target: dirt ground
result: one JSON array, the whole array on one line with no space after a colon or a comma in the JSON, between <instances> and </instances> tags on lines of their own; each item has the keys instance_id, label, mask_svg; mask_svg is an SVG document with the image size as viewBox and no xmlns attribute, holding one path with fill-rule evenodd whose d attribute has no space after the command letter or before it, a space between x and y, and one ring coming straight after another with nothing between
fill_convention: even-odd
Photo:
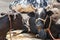
<instances>
[{"instance_id":1,"label":"dirt ground","mask_svg":"<svg viewBox=\"0 0 60 40\"><path fill-rule=\"evenodd\" d=\"M25 33L19 34L23 31L21 30L13 30L15 31L8 32L6 36L7 39L10 40L40 40L42 39L35 38L34 39L35 35L29 33ZM11 34L10 35L10 33L11 33Z\"/></svg>"}]
</instances>

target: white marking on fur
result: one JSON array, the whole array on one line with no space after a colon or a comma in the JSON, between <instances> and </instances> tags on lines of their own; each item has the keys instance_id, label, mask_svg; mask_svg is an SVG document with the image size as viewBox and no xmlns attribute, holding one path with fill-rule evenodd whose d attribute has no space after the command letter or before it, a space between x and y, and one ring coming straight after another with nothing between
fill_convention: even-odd
<instances>
[{"instance_id":1,"label":"white marking on fur","mask_svg":"<svg viewBox=\"0 0 60 40\"><path fill-rule=\"evenodd\" d=\"M38 8L37 13L38 11L39 16L43 10L43 8Z\"/></svg>"},{"instance_id":2,"label":"white marking on fur","mask_svg":"<svg viewBox=\"0 0 60 40\"><path fill-rule=\"evenodd\" d=\"M29 23L29 19L30 17L26 14L21 14L23 19L22 21L25 20L27 20L23 22L27 23L25 25L28 29L28 33L30 30Z\"/></svg>"}]
</instances>

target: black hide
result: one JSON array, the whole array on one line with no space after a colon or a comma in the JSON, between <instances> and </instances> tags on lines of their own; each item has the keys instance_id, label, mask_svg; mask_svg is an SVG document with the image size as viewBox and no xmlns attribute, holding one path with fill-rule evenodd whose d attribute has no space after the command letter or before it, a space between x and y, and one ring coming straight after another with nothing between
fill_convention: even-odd
<instances>
[{"instance_id":1,"label":"black hide","mask_svg":"<svg viewBox=\"0 0 60 40\"><path fill-rule=\"evenodd\" d=\"M11 15L12 27L12 29L16 30L19 29L23 29L23 27L22 18L20 14L17 14L16 17L16 19L14 19L14 15Z\"/></svg>"},{"instance_id":2,"label":"black hide","mask_svg":"<svg viewBox=\"0 0 60 40\"><path fill-rule=\"evenodd\" d=\"M5 38L6 36L6 34L9 30L9 20L7 15L5 15L5 16L0 18L0 40L6 40Z\"/></svg>"},{"instance_id":3,"label":"black hide","mask_svg":"<svg viewBox=\"0 0 60 40\"><path fill-rule=\"evenodd\" d=\"M38 15L34 17L31 17L29 20L30 28L32 33L37 34L39 34L39 36L37 37L41 38L45 38L43 39L48 38L50 38L50 34L49 36L48 32L45 32L44 29L47 29L49 25L50 20L50 16L54 13L53 12L49 10L50 11L46 11L44 8L45 12L45 14L41 13L46 16L42 16L44 17L44 20L48 14L48 17L45 23L41 29L40 33L37 28L36 24L35 20L36 22L36 18ZM40 19L39 23L41 21ZM42 18L42 17L41 16L41 18ZM41 25L40 24L40 26L41 26Z\"/></svg>"},{"instance_id":4,"label":"black hide","mask_svg":"<svg viewBox=\"0 0 60 40\"><path fill-rule=\"evenodd\" d=\"M8 16L9 15L5 15L5 16L0 18L0 40L6 40L6 36L7 32L11 29L10 28L14 30L23 29L24 31L26 27L24 27L22 22L22 18L20 14L17 14L16 17L15 21L14 19L14 15L10 15L11 19L11 23L12 25L11 26L13 27L10 27L10 22ZM4 15L4 14L3 13L3 15Z\"/></svg>"}]
</instances>

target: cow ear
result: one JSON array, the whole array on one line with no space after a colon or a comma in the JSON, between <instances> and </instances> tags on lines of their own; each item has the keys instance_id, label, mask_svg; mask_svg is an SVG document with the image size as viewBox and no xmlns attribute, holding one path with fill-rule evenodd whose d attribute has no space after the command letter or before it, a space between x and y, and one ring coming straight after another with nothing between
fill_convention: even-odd
<instances>
[{"instance_id":1,"label":"cow ear","mask_svg":"<svg viewBox=\"0 0 60 40\"><path fill-rule=\"evenodd\" d=\"M50 16L54 13L50 10L48 12L47 10L47 15Z\"/></svg>"}]
</instances>

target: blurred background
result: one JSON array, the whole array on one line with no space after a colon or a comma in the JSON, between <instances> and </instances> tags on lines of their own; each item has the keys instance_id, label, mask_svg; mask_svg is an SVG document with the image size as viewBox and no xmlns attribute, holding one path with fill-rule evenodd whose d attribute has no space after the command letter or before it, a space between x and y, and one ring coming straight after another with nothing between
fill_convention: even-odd
<instances>
[{"instance_id":1,"label":"blurred background","mask_svg":"<svg viewBox=\"0 0 60 40\"><path fill-rule=\"evenodd\" d=\"M15 0L0 0L0 14L1 12L5 12L9 11L9 4ZM50 0L48 1L52 1L51 2L56 4L56 1L58 0ZM47 0L46 0L46 1L47 1Z\"/></svg>"},{"instance_id":2,"label":"blurred background","mask_svg":"<svg viewBox=\"0 0 60 40\"><path fill-rule=\"evenodd\" d=\"M13 0L0 0L0 14L1 12L5 12L9 11L9 3L15 1Z\"/></svg>"}]
</instances>

